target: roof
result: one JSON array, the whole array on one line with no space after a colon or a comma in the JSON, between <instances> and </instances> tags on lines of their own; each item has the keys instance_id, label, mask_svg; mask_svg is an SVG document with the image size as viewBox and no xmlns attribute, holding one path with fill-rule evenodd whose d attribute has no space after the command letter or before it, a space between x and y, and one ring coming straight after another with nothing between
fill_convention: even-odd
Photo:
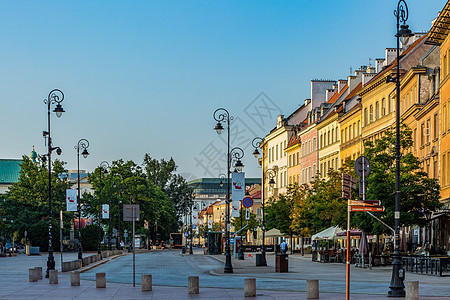
<instances>
[{"instance_id":1,"label":"roof","mask_svg":"<svg viewBox=\"0 0 450 300\"><path fill-rule=\"evenodd\" d=\"M349 100L353 98L362 87L362 82L356 86L344 100Z\"/></svg>"},{"instance_id":2,"label":"roof","mask_svg":"<svg viewBox=\"0 0 450 300\"><path fill-rule=\"evenodd\" d=\"M330 99L328 102L329 103L334 103L348 88L348 82L341 90L339 93L335 93Z\"/></svg>"},{"instance_id":3,"label":"roof","mask_svg":"<svg viewBox=\"0 0 450 300\"><path fill-rule=\"evenodd\" d=\"M22 161L21 159L0 159L0 184L11 184L19 181L20 173Z\"/></svg>"},{"instance_id":4,"label":"roof","mask_svg":"<svg viewBox=\"0 0 450 300\"><path fill-rule=\"evenodd\" d=\"M448 35L450 31L450 1L448 1L433 24L428 34L428 41L427 39L426 44L441 45L442 43Z\"/></svg>"},{"instance_id":5,"label":"roof","mask_svg":"<svg viewBox=\"0 0 450 300\"><path fill-rule=\"evenodd\" d=\"M296 134L292 134L290 138L286 148L288 148L301 142L301 140L300 136Z\"/></svg>"},{"instance_id":6,"label":"roof","mask_svg":"<svg viewBox=\"0 0 450 300\"><path fill-rule=\"evenodd\" d=\"M380 77L388 72L396 66L397 66L397 60L395 59L389 66L380 72L366 83L365 86L365 87L369 85ZM421 42L426 38L426 35L424 35L417 40L410 46L400 55L400 59L401 59L410 52Z\"/></svg>"}]
</instances>

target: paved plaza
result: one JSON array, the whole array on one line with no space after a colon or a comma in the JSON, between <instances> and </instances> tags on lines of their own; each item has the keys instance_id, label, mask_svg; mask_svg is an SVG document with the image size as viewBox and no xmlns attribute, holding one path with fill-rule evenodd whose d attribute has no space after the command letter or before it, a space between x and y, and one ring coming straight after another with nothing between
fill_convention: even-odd
<instances>
[{"instance_id":1,"label":"paved plaza","mask_svg":"<svg viewBox=\"0 0 450 300\"><path fill-rule=\"evenodd\" d=\"M136 256L136 288L132 284L132 255L128 254L116 257L94 267L85 268L81 274L81 287L71 287L69 273L59 273L59 285L50 285L45 278L37 282L28 282L28 268L42 266L44 270L47 258L45 254L38 256L19 255L15 257L0 258L1 279L0 286L0 299L168 299L243 299L244 278L256 277L258 299L306 299L306 279L320 279L320 299L345 299L345 264L328 264L312 262L310 257L295 255L289 256L289 273L274 273L274 254L267 254L268 267L255 267L255 256L246 256L244 261L233 260L234 274L223 274L224 255L211 256L202 254L201 250L195 250L193 255L181 255L179 251L164 251L139 252ZM351 267L351 287L352 299L387 299L386 295L390 281L391 271L390 267L375 268L371 270ZM419 280L421 299L450 299L449 277L441 277L418 275L407 273L406 281ZM201 294L188 296L187 291L188 276L199 276ZM152 274L154 288L152 292L142 292L140 284L141 274ZM95 284L95 276L96 272L106 272L107 289L96 289ZM64 261L76 259L76 253L64 254ZM60 255L55 255L56 267L60 270Z\"/></svg>"}]
</instances>

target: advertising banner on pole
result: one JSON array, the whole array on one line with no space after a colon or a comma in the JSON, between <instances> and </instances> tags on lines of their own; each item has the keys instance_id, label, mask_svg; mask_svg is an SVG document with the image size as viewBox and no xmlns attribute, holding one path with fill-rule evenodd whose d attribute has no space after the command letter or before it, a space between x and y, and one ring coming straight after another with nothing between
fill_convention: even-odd
<instances>
[{"instance_id":1,"label":"advertising banner on pole","mask_svg":"<svg viewBox=\"0 0 450 300\"><path fill-rule=\"evenodd\" d=\"M232 200L241 201L245 196L245 173L232 172Z\"/></svg>"},{"instance_id":2,"label":"advertising banner on pole","mask_svg":"<svg viewBox=\"0 0 450 300\"><path fill-rule=\"evenodd\" d=\"M192 214L192 224L198 224L198 213L197 211L193 211Z\"/></svg>"},{"instance_id":3,"label":"advertising banner on pole","mask_svg":"<svg viewBox=\"0 0 450 300\"><path fill-rule=\"evenodd\" d=\"M238 217L240 216L239 211L240 213L240 201L236 200L234 200L232 201L231 212L231 217Z\"/></svg>"},{"instance_id":4,"label":"advertising banner on pole","mask_svg":"<svg viewBox=\"0 0 450 300\"><path fill-rule=\"evenodd\" d=\"M77 211L77 190L75 189L67 189L66 192L66 210L69 211Z\"/></svg>"},{"instance_id":5,"label":"advertising banner on pole","mask_svg":"<svg viewBox=\"0 0 450 300\"><path fill-rule=\"evenodd\" d=\"M102 218L105 219L109 219L109 204L102 204Z\"/></svg>"},{"instance_id":6,"label":"advertising banner on pole","mask_svg":"<svg viewBox=\"0 0 450 300\"><path fill-rule=\"evenodd\" d=\"M212 229L213 225L213 220L212 219L208 219L208 228L211 229Z\"/></svg>"}]
</instances>

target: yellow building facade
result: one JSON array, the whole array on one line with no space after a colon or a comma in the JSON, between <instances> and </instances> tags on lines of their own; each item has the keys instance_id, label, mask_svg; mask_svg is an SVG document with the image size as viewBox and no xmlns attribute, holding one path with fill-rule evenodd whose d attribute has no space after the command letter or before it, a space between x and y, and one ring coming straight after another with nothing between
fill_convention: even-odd
<instances>
[{"instance_id":1,"label":"yellow building facade","mask_svg":"<svg viewBox=\"0 0 450 300\"><path fill-rule=\"evenodd\" d=\"M339 121L341 133L340 155L341 167L345 164L346 160L354 160L362 154L361 124L361 104L359 103L356 105L347 112L343 114Z\"/></svg>"}]
</instances>

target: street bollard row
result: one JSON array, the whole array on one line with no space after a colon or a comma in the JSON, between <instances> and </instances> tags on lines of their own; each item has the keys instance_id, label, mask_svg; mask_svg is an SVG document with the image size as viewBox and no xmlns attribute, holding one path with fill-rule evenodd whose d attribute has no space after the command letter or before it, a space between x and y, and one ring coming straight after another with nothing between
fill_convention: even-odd
<instances>
[{"instance_id":1,"label":"street bollard row","mask_svg":"<svg viewBox=\"0 0 450 300\"><path fill-rule=\"evenodd\" d=\"M411 300L419 300L419 281L410 281L406 283L406 299ZM256 278L244 278L244 297L256 297ZM319 280L307 280L307 299L319 299ZM188 276L188 294L199 294L199 276ZM42 267L29 268L29 282L35 282L42 278ZM142 291L152 291L152 275L141 275ZM106 288L106 273L96 273L96 288ZM80 286L80 274L77 270L71 273L70 280L72 286ZM49 284L58 284L58 270L49 270Z\"/></svg>"},{"instance_id":2,"label":"street bollard row","mask_svg":"<svg viewBox=\"0 0 450 300\"><path fill-rule=\"evenodd\" d=\"M121 250L113 250L109 251L104 251L99 254L84 257L81 259L79 259L62 263L62 272L67 272L76 270L88 265L96 262L108 257L121 254L124 252Z\"/></svg>"}]
</instances>

